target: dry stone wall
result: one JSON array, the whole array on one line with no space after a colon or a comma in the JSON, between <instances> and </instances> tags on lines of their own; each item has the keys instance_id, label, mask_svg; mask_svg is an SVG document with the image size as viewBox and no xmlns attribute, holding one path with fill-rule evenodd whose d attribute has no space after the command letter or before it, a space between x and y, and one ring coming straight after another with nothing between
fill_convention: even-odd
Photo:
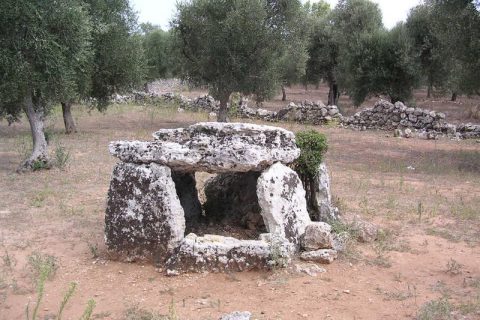
<instances>
[{"instance_id":1,"label":"dry stone wall","mask_svg":"<svg viewBox=\"0 0 480 320\"><path fill-rule=\"evenodd\" d=\"M256 119L271 122L286 121L307 124L320 125L330 123L336 123L344 127L356 130L364 130L368 129L394 131L395 135L408 138L415 137L426 139L436 139L442 136L450 138L465 139L480 139L480 125L471 123L455 125L448 123L444 113L420 108L407 107L401 101L394 104L384 100L379 100L373 107L362 110L350 117L346 117L341 114L337 106L327 106L320 101L314 102L308 101L298 104L291 102L284 108L278 111L271 111L266 109L248 107L248 99L242 98L236 110L236 115L241 118L248 119ZM179 111L187 110L196 112L201 111L213 114L217 113L219 109L219 102L209 95L200 96L194 99L190 99L178 94L170 93L158 94L154 93L136 92L127 96L116 95L112 97L112 101L118 103L134 102L139 103L149 103L162 102L175 103L179 105Z\"/></svg>"},{"instance_id":2,"label":"dry stone wall","mask_svg":"<svg viewBox=\"0 0 480 320\"><path fill-rule=\"evenodd\" d=\"M254 109L249 107L245 104L241 104L238 110L238 116L242 118L257 119L268 121L289 121L301 123L318 125L328 123L332 121L340 122L343 118L337 106L326 106L320 101L316 102L306 101L300 104L296 104L292 102L285 108L282 109L277 112L264 109Z\"/></svg>"}]
</instances>

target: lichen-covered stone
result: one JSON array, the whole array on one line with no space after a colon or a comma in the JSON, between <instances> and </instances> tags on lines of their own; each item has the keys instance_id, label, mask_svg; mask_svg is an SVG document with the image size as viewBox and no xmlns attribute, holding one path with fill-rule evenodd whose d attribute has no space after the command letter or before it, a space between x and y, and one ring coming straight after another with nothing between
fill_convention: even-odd
<instances>
[{"instance_id":1,"label":"lichen-covered stone","mask_svg":"<svg viewBox=\"0 0 480 320\"><path fill-rule=\"evenodd\" d=\"M272 267L276 263L275 259L290 259L290 250L287 244L280 244L277 248L274 244L261 240L239 240L234 238L215 235L207 235L200 237L194 234L190 234L183 239L179 247L166 263L167 273L173 274L177 274L181 272L197 272L210 271L214 272L237 271L243 271L257 269L267 269Z\"/></svg>"},{"instance_id":2,"label":"lichen-covered stone","mask_svg":"<svg viewBox=\"0 0 480 320\"><path fill-rule=\"evenodd\" d=\"M329 249L333 247L333 240L331 232L333 230L329 224L322 222L313 222L307 226L304 235L302 238L302 248L307 251L313 251L321 249Z\"/></svg>"},{"instance_id":3,"label":"lichen-covered stone","mask_svg":"<svg viewBox=\"0 0 480 320\"><path fill-rule=\"evenodd\" d=\"M119 141L110 143L109 147L110 153L125 162L138 163L156 163L168 166L176 171L203 171L212 173L231 172L262 171L274 163L279 162L287 164L292 162L299 156L300 151L296 145L293 133L281 128L251 124L237 123L223 123L209 122L196 124L184 129L168 129L160 130L154 134L155 141L151 142L129 141Z\"/></svg>"},{"instance_id":4,"label":"lichen-covered stone","mask_svg":"<svg viewBox=\"0 0 480 320\"><path fill-rule=\"evenodd\" d=\"M172 177L175 184L176 191L183 209L185 216L187 227L191 228L197 224L202 215L202 206L199 200L198 193L196 186L195 174L188 172L178 172L172 171Z\"/></svg>"},{"instance_id":5,"label":"lichen-covered stone","mask_svg":"<svg viewBox=\"0 0 480 320\"><path fill-rule=\"evenodd\" d=\"M257 194L262 215L268 232L279 236L285 238L292 243L298 246L301 238L305 232L305 228L311 221L308 213L304 189L300 179L297 174L291 169L280 163L276 163L261 174L257 182Z\"/></svg>"},{"instance_id":6,"label":"lichen-covered stone","mask_svg":"<svg viewBox=\"0 0 480 320\"><path fill-rule=\"evenodd\" d=\"M236 311L222 316L219 320L250 320L251 318L251 313L247 311L242 312Z\"/></svg>"},{"instance_id":7,"label":"lichen-covered stone","mask_svg":"<svg viewBox=\"0 0 480 320\"><path fill-rule=\"evenodd\" d=\"M314 216L315 214L314 220L321 221L326 221L336 218L336 210L332 204L332 200L330 183L330 179L327 167L325 163L321 163L319 166L318 172L314 179L314 194L313 201L315 209Z\"/></svg>"},{"instance_id":8,"label":"lichen-covered stone","mask_svg":"<svg viewBox=\"0 0 480 320\"><path fill-rule=\"evenodd\" d=\"M320 249L322 250L310 251L302 252L300 256L301 260L307 261L316 262L324 264L330 264L336 259L338 255L336 250L330 249Z\"/></svg>"},{"instance_id":9,"label":"lichen-covered stone","mask_svg":"<svg viewBox=\"0 0 480 320\"><path fill-rule=\"evenodd\" d=\"M165 259L167 254L177 247L184 236L185 226L184 213L176 192L175 185L171 177L171 170L167 167L161 166L156 164L140 165L125 163L118 163L114 169L109 191L105 220L105 240L108 248L122 254L128 259L132 259L152 256L159 262Z\"/></svg>"}]
</instances>

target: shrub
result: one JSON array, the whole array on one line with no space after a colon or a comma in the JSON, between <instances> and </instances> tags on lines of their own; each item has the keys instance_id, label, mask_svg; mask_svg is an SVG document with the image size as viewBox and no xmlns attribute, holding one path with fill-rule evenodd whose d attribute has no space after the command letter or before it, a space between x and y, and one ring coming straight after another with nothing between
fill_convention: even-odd
<instances>
[{"instance_id":1,"label":"shrub","mask_svg":"<svg viewBox=\"0 0 480 320\"><path fill-rule=\"evenodd\" d=\"M306 192L306 198L308 207L311 212L317 210L314 200L315 199L314 192L315 194L314 177L318 174L319 166L323 162L323 157L328 148L326 136L314 130L310 130L297 133L296 136L296 142L301 151L300 157L297 160L294 165L295 170L299 175Z\"/></svg>"},{"instance_id":2,"label":"shrub","mask_svg":"<svg viewBox=\"0 0 480 320\"><path fill-rule=\"evenodd\" d=\"M323 160L324 155L328 149L328 146L326 136L314 130L309 130L307 131L303 131L296 134L296 142L301 151L300 157L297 160L295 164L295 170L301 175L313 177L318 173L318 169Z\"/></svg>"}]
</instances>

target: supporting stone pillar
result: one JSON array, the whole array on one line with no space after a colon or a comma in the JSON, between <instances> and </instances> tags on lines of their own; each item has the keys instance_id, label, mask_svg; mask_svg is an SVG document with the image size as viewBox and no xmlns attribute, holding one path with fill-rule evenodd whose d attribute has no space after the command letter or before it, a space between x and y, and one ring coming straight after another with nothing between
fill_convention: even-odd
<instances>
[{"instance_id":1,"label":"supporting stone pillar","mask_svg":"<svg viewBox=\"0 0 480 320\"><path fill-rule=\"evenodd\" d=\"M306 226L311 223L307 208L305 193L302 183L296 172L281 163L276 163L265 171L260 176L257 183L257 193L262 214L268 231L274 235L282 237L299 247L299 242L305 231Z\"/></svg>"},{"instance_id":2,"label":"supporting stone pillar","mask_svg":"<svg viewBox=\"0 0 480 320\"><path fill-rule=\"evenodd\" d=\"M198 224L200 218L202 214L202 207L198 196L198 192L196 188L196 183L195 174L190 172L184 172L172 171L172 177L175 184L176 191L185 214L185 218L187 227L190 228Z\"/></svg>"},{"instance_id":3,"label":"supporting stone pillar","mask_svg":"<svg viewBox=\"0 0 480 320\"><path fill-rule=\"evenodd\" d=\"M185 227L184 212L180 203L171 174L171 170L167 167L155 164L141 165L120 162L116 165L114 169L109 191L105 220L105 238L108 249L120 254L122 258L129 260L140 258L153 258L158 265L166 260L168 254L176 248L184 237Z\"/></svg>"}]
</instances>

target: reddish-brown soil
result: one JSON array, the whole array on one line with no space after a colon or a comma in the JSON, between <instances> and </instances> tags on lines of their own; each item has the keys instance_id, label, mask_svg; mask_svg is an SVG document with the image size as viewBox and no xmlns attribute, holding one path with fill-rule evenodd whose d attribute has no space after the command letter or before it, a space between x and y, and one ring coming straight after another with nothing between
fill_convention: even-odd
<instances>
[{"instance_id":1,"label":"reddish-brown soil","mask_svg":"<svg viewBox=\"0 0 480 320\"><path fill-rule=\"evenodd\" d=\"M372 244L355 243L333 265L323 266L328 271L315 277L295 272L294 268L260 272L225 274L190 274L169 278L147 263L125 263L109 260L103 242L104 209L111 171L116 160L108 154L107 142L117 139L150 139L150 133L160 128L184 126L207 118L204 114L176 113L172 110L146 107L118 106L109 109L105 114L89 113L80 106L74 111L80 133L67 136L62 133L61 113L57 110L50 117L49 130L52 134L51 150L61 145L70 152L71 158L65 170L55 169L18 175L15 170L30 142L27 122L10 125L0 123L0 258L0 320L26 319L25 308L28 303L31 315L37 296L35 289L36 278L29 265L28 259L34 252L55 256L58 268L54 276L46 282L44 295L39 309L40 319L50 319L48 315L55 314L70 282L77 282L77 291L64 312L63 319L79 319L89 298L96 300L93 319L126 319L125 312L132 307L171 315L176 312L178 319L218 319L220 315L237 310L251 310L254 319L413 319L425 303L445 296L456 319L480 319L480 144L473 141L398 139L385 132L356 132L345 129L314 127L328 136L330 147L326 159L331 172L335 201L344 216L358 215L381 226L384 230L381 239ZM301 89L292 89L288 94L298 100L315 100L317 96L301 94ZM305 126L283 123L278 125L294 131L303 130ZM460 120L463 113L454 108L451 113ZM449 111L446 103L434 107L443 111ZM129 316L129 319L154 319Z\"/></svg>"}]
</instances>

